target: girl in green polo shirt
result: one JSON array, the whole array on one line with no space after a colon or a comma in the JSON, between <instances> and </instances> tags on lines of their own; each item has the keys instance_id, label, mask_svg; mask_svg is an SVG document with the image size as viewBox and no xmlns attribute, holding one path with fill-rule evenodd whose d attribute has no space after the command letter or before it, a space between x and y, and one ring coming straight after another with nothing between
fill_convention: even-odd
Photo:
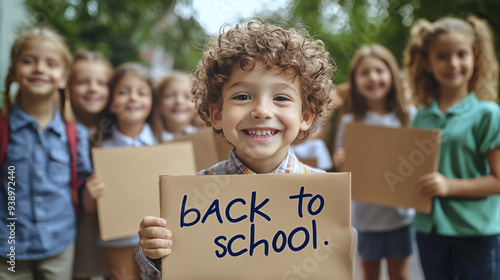
<instances>
[{"instance_id":1,"label":"girl in green polo shirt","mask_svg":"<svg viewBox=\"0 0 500 280\"><path fill-rule=\"evenodd\" d=\"M405 66L414 92L422 105L414 120L414 126L420 128L442 130L441 150L438 172L428 174L420 177L418 187L421 195L434 198L432 214L417 213L413 224L417 231L417 239L423 271L427 280L440 279L500 279L500 249L498 238L500 231L499 202L500 184L500 108L495 102L498 97L498 62L495 55L491 31L486 22L473 16L465 20L454 18L443 18L433 23L423 20L417 21L411 31L411 37L405 52Z\"/></svg>"}]
</instances>

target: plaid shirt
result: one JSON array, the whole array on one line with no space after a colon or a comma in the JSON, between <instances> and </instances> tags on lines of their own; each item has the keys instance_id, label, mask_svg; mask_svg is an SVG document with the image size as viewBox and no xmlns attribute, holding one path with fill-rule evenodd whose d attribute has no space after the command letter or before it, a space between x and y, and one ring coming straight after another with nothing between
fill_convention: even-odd
<instances>
[{"instance_id":1,"label":"plaid shirt","mask_svg":"<svg viewBox=\"0 0 500 280\"><path fill-rule=\"evenodd\" d=\"M256 173L243 164L237 157L234 149L230 152L228 160L220 162L211 167L200 172L199 175L218 175L241 174L256 174ZM324 172L323 170L314 168L301 163L295 155L292 149L289 148L288 154L277 168L268 174L281 173L320 173ZM156 267L154 262L144 255L141 247L138 244L135 249L136 257L135 257L140 267L140 273L143 280L157 280L161 279L161 265L158 261Z\"/></svg>"}]
</instances>

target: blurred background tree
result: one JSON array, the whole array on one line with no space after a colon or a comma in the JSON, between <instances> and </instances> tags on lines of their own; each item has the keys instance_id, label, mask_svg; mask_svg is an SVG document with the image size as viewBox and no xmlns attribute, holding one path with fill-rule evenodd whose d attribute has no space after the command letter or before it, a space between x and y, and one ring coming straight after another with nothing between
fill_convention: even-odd
<instances>
[{"instance_id":1,"label":"blurred background tree","mask_svg":"<svg viewBox=\"0 0 500 280\"><path fill-rule=\"evenodd\" d=\"M201 54L201 47L205 33L198 23L193 17L183 18L174 13L174 0L148 0L144 1L128 0L26 0L25 4L29 13L33 15L36 24L47 24L53 27L65 37L72 51L82 48L102 52L116 65L130 61L146 61L147 49L161 47L174 58L174 68L194 68Z\"/></svg>"},{"instance_id":2,"label":"blurred background tree","mask_svg":"<svg viewBox=\"0 0 500 280\"><path fill-rule=\"evenodd\" d=\"M115 66L128 61L140 61L150 66L154 75L158 76L172 69L194 69L201 56L204 44L209 36L215 36L219 27L225 22L244 22L253 17L259 17L286 27L301 25L315 38L323 40L338 66L334 79L335 84L346 82L348 64L353 54L361 45L378 42L390 49L401 64L403 51L407 41L410 27L417 18L425 18L432 21L444 16L452 16L464 18L470 15L475 15L488 21L495 35L497 58L500 53L499 41L500 31L500 17L496 16L500 8L500 1L494 0L292 0L109 0L20 0L14 4L14 0L0 0L0 34L2 38L1 45L0 62L7 64L8 49L13 41L14 35L20 31L9 27L13 21L17 20L15 11L22 1L30 23L51 25L66 38L72 51L83 48L101 52L108 56ZM2 91L7 68L6 64L0 71L1 76L0 91ZM211 28L204 20L208 15L212 24L218 22L217 29ZM327 139L330 144L335 137L331 133ZM254 6L253 10L248 11L248 6Z\"/></svg>"},{"instance_id":3,"label":"blurred background tree","mask_svg":"<svg viewBox=\"0 0 500 280\"><path fill-rule=\"evenodd\" d=\"M285 15L284 19L294 23L300 23L307 27L310 33L319 39L323 40L334 57L339 69L336 75L336 83L346 82L347 68L351 57L360 46L370 43L379 43L389 48L402 65L403 49L407 42L410 28L416 18L424 18L433 21L445 16L452 16L464 18L472 14L487 20L494 32L497 56L500 54L500 49L498 43L500 28L500 18L496 15L500 9L500 0L446 0L442 1L430 0L291 0L288 11L273 14L268 17L274 19L282 17L280 13Z\"/></svg>"},{"instance_id":4,"label":"blurred background tree","mask_svg":"<svg viewBox=\"0 0 500 280\"><path fill-rule=\"evenodd\" d=\"M115 65L128 61L148 60L145 49L150 48L162 49L173 58L173 68L194 69L202 53L202 47L208 35L200 25L193 4L193 0L147 0L143 1L129 0L26 0L26 7L33 16L36 23L50 24L66 37L72 49L84 48L100 51L107 55ZM487 20L498 38L500 27L500 18L495 15L500 9L500 0L447 0L443 1L427 0L281 0L286 3L286 7L273 12L266 8L270 2L262 1L262 6L254 15L282 25L302 24L316 38L323 40L334 57L339 69L335 79L336 83L344 82L350 57L363 44L377 42L389 48L401 62L403 50L408 37L409 28L416 18L425 18L431 21L443 16L450 15L465 18L472 13ZM239 1L219 0L211 4L220 8L225 6L235 9ZM242 22L249 18L241 18Z\"/></svg>"}]
</instances>

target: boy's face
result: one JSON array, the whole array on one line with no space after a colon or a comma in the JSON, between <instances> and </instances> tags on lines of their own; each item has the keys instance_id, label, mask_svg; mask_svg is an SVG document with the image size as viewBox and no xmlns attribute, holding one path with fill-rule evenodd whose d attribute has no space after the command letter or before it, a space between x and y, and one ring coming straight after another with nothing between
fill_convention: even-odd
<instances>
[{"instance_id":1,"label":"boy's face","mask_svg":"<svg viewBox=\"0 0 500 280\"><path fill-rule=\"evenodd\" d=\"M283 73L280 74L281 69L272 69L268 72L262 63L258 62L252 71L244 71L238 68L233 71L229 79L222 88L222 111L216 105L212 105L210 112L212 126L218 130L222 129L225 137L235 147L238 158L254 171L259 172L270 172L275 169L287 154L289 146L296 138L300 131L306 131L311 125L315 115L310 112L302 112L301 92L298 78L294 79L290 76Z\"/></svg>"}]
</instances>

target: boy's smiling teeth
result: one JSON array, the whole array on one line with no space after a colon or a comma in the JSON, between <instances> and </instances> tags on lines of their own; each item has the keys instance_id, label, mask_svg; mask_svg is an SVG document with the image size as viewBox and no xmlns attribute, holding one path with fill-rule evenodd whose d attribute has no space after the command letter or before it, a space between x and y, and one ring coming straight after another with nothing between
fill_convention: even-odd
<instances>
[{"instance_id":1,"label":"boy's smiling teeth","mask_svg":"<svg viewBox=\"0 0 500 280\"><path fill-rule=\"evenodd\" d=\"M263 130L258 130L254 129L250 130L245 129L244 132L248 135L254 137L269 137L273 135L278 131L276 130L267 129Z\"/></svg>"}]
</instances>

